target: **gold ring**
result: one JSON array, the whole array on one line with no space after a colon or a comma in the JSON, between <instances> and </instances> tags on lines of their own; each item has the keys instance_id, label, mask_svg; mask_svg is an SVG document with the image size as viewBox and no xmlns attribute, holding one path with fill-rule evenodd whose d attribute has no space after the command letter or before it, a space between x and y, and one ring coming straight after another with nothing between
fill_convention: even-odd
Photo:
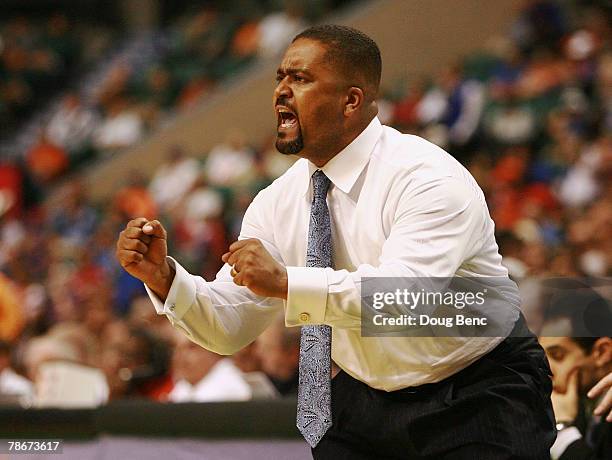
<instances>
[{"instance_id":1,"label":"gold ring","mask_svg":"<svg viewBox=\"0 0 612 460\"><path fill-rule=\"evenodd\" d=\"M230 275L233 277L235 277L238 273L235 269L233 266L230 272Z\"/></svg>"}]
</instances>

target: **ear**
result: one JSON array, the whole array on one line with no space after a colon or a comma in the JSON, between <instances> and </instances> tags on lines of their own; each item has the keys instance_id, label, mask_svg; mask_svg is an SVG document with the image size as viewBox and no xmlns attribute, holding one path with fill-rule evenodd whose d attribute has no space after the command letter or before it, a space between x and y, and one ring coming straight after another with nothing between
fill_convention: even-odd
<instances>
[{"instance_id":1,"label":"ear","mask_svg":"<svg viewBox=\"0 0 612 460\"><path fill-rule=\"evenodd\" d=\"M363 104L365 100L364 92L360 87L353 86L349 88L346 98L344 109L344 115L347 117L352 115L359 110Z\"/></svg>"},{"instance_id":2,"label":"ear","mask_svg":"<svg viewBox=\"0 0 612 460\"><path fill-rule=\"evenodd\" d=\"M592 354L596 366L601 367L606 366L607 364L612 362L612 338L608 337L600 337L594 344L592 350Z\"/></svg>"}]
</instances>

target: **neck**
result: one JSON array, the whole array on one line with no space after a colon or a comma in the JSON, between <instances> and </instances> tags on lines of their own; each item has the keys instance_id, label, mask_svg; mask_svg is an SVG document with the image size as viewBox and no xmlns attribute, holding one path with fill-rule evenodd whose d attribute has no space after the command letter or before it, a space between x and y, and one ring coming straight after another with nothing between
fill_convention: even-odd
<instances>
[{"instance_id":1,"label":"neck","mask_svg":"<svg viewBox=\"0 0 612 460\"><path fill-rule=\"evenodd\" d=\"M367 127L375 116L375 114L368 118L361 120L360 123L353 128L348 130L344 135L340 137L337 145L329 149L317 149L317 153L313 155L303 155L303 157L307 159L320 168L324 166L333 158L355 140ZM322 155L321 152L325 152Z\"/></svg>"}]
</instances>

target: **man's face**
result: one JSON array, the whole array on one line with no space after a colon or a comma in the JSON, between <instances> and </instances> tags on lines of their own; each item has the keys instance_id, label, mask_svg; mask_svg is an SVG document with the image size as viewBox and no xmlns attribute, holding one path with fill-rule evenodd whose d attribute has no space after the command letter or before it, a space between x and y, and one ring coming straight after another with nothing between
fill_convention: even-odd
<instances>
[{"instance_id":1,"label":"man's face","mask_svg":"<svg viewBox=\"0 0 612 460\"><path fill-rule=\"evenodd\" d=\"M172 358L173 376L176 380L183 378L193 385L200 381L207 373L210 367L211 352L204 349L191 341L185 337L178 337Z\"/></svg>"},{"instance_id":2,"label":"man's face","mask_svg":"<svg viewBox=\"0 0 612 460\"><path fill-rule=\"evenodd\" d=\"M344 110L346 83L338 70L333 68L333 64L325 60L326 46L316 40L299 39L289 46L277 71L277 86L272 97L277 119L277 134L276 147L282 154L298 154L302 157L308 158L313 155L324 154L337 143L338 133L342 128Z\"/></svg>"},{"instance_id":3,"label":"man's face","mask_svg":"<svg viewBox=\"0 0 612 460\"><path fill-rule=\"evenodd\" d=\"M553 385L554 391L565 394L570 374L574 371L580 371L584 364L587 356L583 349L569 337L550 337L542 336L539 340L547 355L551 369L553 373Z\"/></svg>"},{"instance_id":4,"label":"man's face","mask_svg":"<svg viewBox=\"0 0 612 460\"><path fill-rule=\"evenodd\" d=\"M270 376L280 379L285 379L291 377L297 368L299 357L299 347L287 349L282 345L281 332L274 328L269 328L258 337L256 342L256 349L261 361L262 369Z\"/></svg>"},{"instance_id":5,"label":"man's face","mask_svg":"<svg viewBox=\"0 0 612 460\"><path fill-rule=\"evenodd\" d=\"M575 371L579 373L578 378L578 384L580 393L587 390L594 384L593 379L593 358L575 341L571 338L572 332L571 321L567 318L559 318L545 323L541 331L539 340L547 355L553 374L553 390L563 394L566 392L570 374Z\"/></svg>"}]
</instances>

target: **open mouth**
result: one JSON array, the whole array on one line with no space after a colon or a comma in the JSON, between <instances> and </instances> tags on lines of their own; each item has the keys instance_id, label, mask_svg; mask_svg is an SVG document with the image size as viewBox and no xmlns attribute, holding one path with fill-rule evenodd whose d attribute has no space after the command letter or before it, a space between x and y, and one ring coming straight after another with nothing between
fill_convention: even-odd
<instances>
[{"instance_id":1,"label":"open mouth","mask_svg":"<svg viewBox=\"0 0 612 460\"><path fill-rule=\"evenodd\" d=\"M285 107L277 107L278 125L278 129L289 129L295 127L298 123L297 117L294 112L289 109Z\"/></svg>"}]
</instances>

